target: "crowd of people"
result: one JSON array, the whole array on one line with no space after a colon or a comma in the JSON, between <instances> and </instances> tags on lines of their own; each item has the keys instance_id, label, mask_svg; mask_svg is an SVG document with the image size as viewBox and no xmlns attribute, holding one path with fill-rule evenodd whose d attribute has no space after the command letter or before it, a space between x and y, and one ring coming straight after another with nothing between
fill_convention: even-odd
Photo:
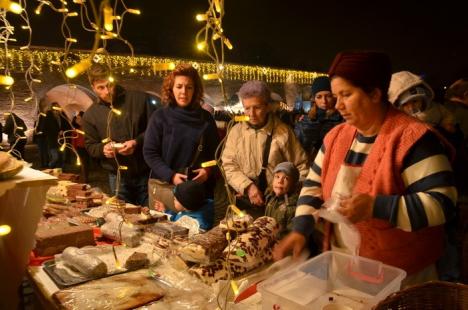
<instances>
[{"instance_id":1,"label":"crowd of people","mask_svg":"<svg viewBox=\"0 0 468 310\"><path fill-rule=\"evenodd\" d=\"M335 57L327 76L315 78L311 88L312 109L288 125L273 107L272 93L265 82L249 81L243 84L238 93L247 119L230 127L221 150L217 152L223 138L215 120L228 121L224 116L218 117L203 107L203 85L197 70L188 64L179 64L164 80L162 90L162 107L155 109L146 93L126 89L110 80L111 70L104 64L93 64L88 73L91 87L99 99L85 113L78 113L72 125L85 131L84 141L74 141L81 157L89 156L98 160L109 175L110 187L118 198L130 203L147 206L171 214L174 220L185 214L197 220L204 231L215 225L216 213L224 213L230 202L227 191L231 192L237 206L255 217L266 215L274 217L281 227L273 257L280 259L292 252L295 256L308 247L313 253L329 249L350 252L342 227L319 218L317 211L332 200L340 214L356 227L361 236L359 254L403 269L409 274L403 285L419 283L445 275L447 279L457 279L457 270L443 262L452 240L450 234L459 213L457 207L458 196L467 195L461 181L467 170L468 104L468 80L462 78L447 89L445 103L435 103L433 90L423 79L409 71L393 72L388 55L378 52L341 52ZM55 137L63 130L60 114L51 109L37 127L43 132L55 132L50 138L38 137L48 145L40 148L50 159L43 166L55 166L60 160ZM206 167L201 164L216 159L220 160L222 171L216 166Z\"/></svg>"}]
</instances>

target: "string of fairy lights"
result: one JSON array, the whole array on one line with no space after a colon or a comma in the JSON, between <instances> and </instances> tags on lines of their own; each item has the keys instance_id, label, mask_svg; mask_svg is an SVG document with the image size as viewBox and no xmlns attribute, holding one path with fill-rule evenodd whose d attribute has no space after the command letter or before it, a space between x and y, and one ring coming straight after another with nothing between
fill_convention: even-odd
<instances>
[{"instance_id":1,"label":"string of fairy lights","mask_svg":"<svg viewBox=\"0 0 468 310\"><path fill-rule=\"evenodd\" d=\"M198 70L202 76L211 73L216 72L217 68L216 63L185 59L149 56L108 55L105 60L114 69L114 73L120 75L155 77L162 78L179 63L188 63ZM270 67L224 63L223 70L223 80L241 81L256 80L262 80L268 83L280 83L291 82L299 84L311 84L314 79L319 76L324 74L317 72L283 69ZM23 72L28 65L30 57L34 59L36 66L33 70L34 73L39 74L50 72L62 72L60 65L60 59L64 56L61 51L48 48L35 47L30 50L31 57L24 51L17 48L10 48L7 60L12 71ZM87 59L90 55L90 51L72 51L71 53L78 59ZM4 52L0 51L0 56L4 57ZM134 66L128 66L133 61Z\"/></svg>"},{"instance_id":2,"label":"string of fairy lights","mask_svg":"<svg viewBox=\"0 0 468 310\"><path fill-rule=\"evenodd\" d=\"M20 29L27 31L26 45L20 47L19 49L24 53L24 57L28 59L28 67L23 69L26 84L30 94L24 101L33 101L37 110L38 102L34 89L34 83L41 83L41 80L33 76L33 71L36 66L34 59L31 56L29 48L31 44L32 32L29 20L29 16L26 10L27 0L17 2L6 0L0 0L0 42L3 46L1 50L0 59L2 59L0 67L1 72L0 77L0 85L4 86L10 100L10 107L8 112L4 112L4 117L7 122L11 123L10 134L14 139L8 152L13 154L20 159L22 155L15 147L20 143L25 144L26 136L24 132L26 129L20 124L16 114L14 113L16 100L14 90L14 79L11 74L12 69L8 60L10 53L9 46L9 42L16 42L15 33L15 27L10 22L8 18L10 14L14 14L19 15L20 20L25 23L21 25Z\"/></svg>"}]
</instances>

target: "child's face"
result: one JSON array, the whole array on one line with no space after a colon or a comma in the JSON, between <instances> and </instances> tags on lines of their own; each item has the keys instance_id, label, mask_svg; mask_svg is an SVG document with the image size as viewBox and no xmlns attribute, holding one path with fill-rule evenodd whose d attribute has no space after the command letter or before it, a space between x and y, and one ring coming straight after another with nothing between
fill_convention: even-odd
<instances>
[{"instance_id":1,"label":"child's face","mask_svg":"<svg viewBox=\"0 0 468 310\"><path fill-rule=\"evenodd\" d=\"M420 112L424 111L425 107L425 103L423 99L421 98L415 98L402 105L400 108L406 113L410 115Z\"/></svg>"},{"instance_id":2,"label":"child's face","mask_svg":"<svg viewBox=\"0 0 468 310\"><path fill-rule=\"evenodd\" d=\"M273 183L273 190L276 196L280 196L285 194L289 192L291 185L291 180L289 176L283 172L277 172L274 174Z\"/></svg>"},{"instance_id":3,"label":"child's face","mask_svg":"<svg viewBox=\"0 0 468 310\"><path fill-rule=\"evenodd\" d=\"M177 199L177 198L174 197L174 209L175 207L176 211L181 212L186 210L183 206Z\"/></svg>"}]
</instances>

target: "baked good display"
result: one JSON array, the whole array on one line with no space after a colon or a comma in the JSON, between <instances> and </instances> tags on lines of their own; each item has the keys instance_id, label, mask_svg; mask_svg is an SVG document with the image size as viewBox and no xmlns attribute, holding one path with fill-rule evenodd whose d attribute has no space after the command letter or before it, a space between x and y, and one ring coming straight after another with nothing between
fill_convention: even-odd
<instances>
[{"instance_id":1,"label":"baked good display","mask_svg":"<svg viewBox=\"0 0 468 310\"><path fill-rule=\"evenodd\" d=\"M223 251L227 244L226 236L222 229L218 226L205 233L196 235L190 239L188 244L178 249L178 252L182 259L192 262L198 263L207 264L213 261L221 255Z\"/></svg>"}]
</instances>

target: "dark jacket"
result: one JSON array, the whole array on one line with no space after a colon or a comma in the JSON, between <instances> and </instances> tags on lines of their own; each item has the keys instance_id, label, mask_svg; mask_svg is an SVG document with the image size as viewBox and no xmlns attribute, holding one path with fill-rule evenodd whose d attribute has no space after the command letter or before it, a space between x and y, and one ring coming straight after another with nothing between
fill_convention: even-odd
<instances>
[{"instance_id":1,"label":"dark jacket","mask_svg":"<svg viewBox=\"0 0 468 310\"><path fill-rule=\"evenodd\" d=\"M266 201L265 216L273 217L281 227L278 233L278 239L281 239L287 235L292 229L292 219L295 215L296 207L299 195L298 191L288 196L287 202L284 195L277 197L273 191L266 193Z\"/></svg>"},{"instance_id":2,"label":"dark jacket","mask_svg":"<svg viewBox=\"0 0 468 310\"><path fill-rule=\"evenodd\" d=\"M305 151L309 154L320 149L324 137L333 127L342 122L342 116L337 112L331 115L327 116L325 111L317 107L317 113L316 118L312 120L306 115L301 121L297 122L294 129L295 133L299 140Z\"/></svg>"},{"instance_id":3,"label":"dark jacket","mask_svg":"<svg viewBox=\"0 0 468 310\"><path fill-rule=\"evenodd\" d=\"M115 88L115 98L113 104L114 108L121 111L121 116L112 112L109 105L101 100L92 104L83 115L83 129L85 132L85 147L90 156L96 158L100 159L102 167L108 171L113 173L117 173L117 165L114 158L106 158L103 153L103 148L105 144L101 141L108 137L107 128L109 112L111 113L110 124L110 137L113 142L123 142L134 139L136 140L137 146L133 154L128 156L116 155L120 165L128 167L128 170L121 170L123 177L139 176L146 175L149 170L143 158L142 150L144 138L144 133L150 117L154 110L154 106L150 101L150 96L144 92L136 91L128 91L117 85Z\"/></svg>"},{"instance_id":4,"label":"dark jacket","mask_svg":"<svg viewBox=\"0 0 468 310\"><path fill-rule=\"evenodd\" d=\"M25 132L27 129L27 127L24 121L18 116L14 113L12 113L6 117L5 124L3 131L8 136L8 140L9 144L13 144L19 137L23 137L25 136ZM14 117L15 122L12 121ZM15 129L15 124L16 122L16 127ZM18 128L21 127L22 129Z\"/></svg>"},{"instance_id":5,"label":"dark jacket","mask_svg":"<svg viewBox=\"0 0 468 310\"><path fill-rule=\"evenodd\" d=\"M192 110L169 106L157 110L153 115L148 125L148 129L145 135L145 142L143 151L146 162L152 170L151 177L165 181L170 183L173 175L177 172L181 172L185 168L190 166L195 155L202 133L204 137L203 149L197 161L193 166L193 169L199 169L202 162L213 160L216 149L219 143L219 138L215 122L210 113L200 108Z\"/></svg>"},{"instance_id":6,"label":"dark jacket","mask_svg":"<svg viewBox=\"0 0 468 310\"><path fill-rule=\"evenodd\" d=\"M58 148L58 140L60 131L70 130L71 127L67 120L65 115L61 112L57 111L51 109L46 112L46 118L39 117L40 122L38 128L38 130L41 125L43 134L46 137L49 148Z\"/></svg>"}]
</instances>

